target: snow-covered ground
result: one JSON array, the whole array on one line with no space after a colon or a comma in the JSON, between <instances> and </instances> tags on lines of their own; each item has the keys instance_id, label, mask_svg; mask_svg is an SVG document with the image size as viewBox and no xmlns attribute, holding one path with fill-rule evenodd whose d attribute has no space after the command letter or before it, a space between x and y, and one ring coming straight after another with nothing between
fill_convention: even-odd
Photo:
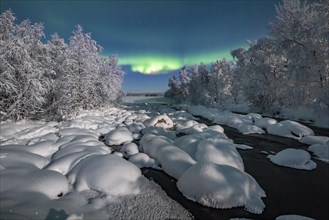
<instances>
[{"instance_id":1,"label":"snow-covered ground","mask_svg":"<svg viewBox=\"0 0 329 220\"><path fill-rule=\"evenodd\" d=\"M225 135L225 130L219 125L227 125L237 129L243 134L257 133L262 135L267 133L295 139L310 145L309 151L324 161L328 161L328 137L315 136L311 129L294 121L286 120L281 122L253 113L242 115L202 106L175 106L178 110L162 105L129 105L118 108L112 108L100 111L85 111L73 118L60 123L36 121L1 122L0 159L0 211L2 219L43 219L56 216L86 219L164 219L169 218L188 219L192 216L180 205L168 197L157 184L146 179L139 168L146 167L162 170L177 180L177 186L184 196L205 206L222 209L242 206L250 213L261 214L266 206L262 200L267 194L259 183L249 174L245 172L243 161L238 150L252 150L253 148L244 144L236 144ZM316 168L316 163L311 160L311 154L304 150L288 149L271 156L270 160L277 165L310 170ZM210 126L198 122L194 116L201 116L218 125Z\"/></svg>"}]
</instances>

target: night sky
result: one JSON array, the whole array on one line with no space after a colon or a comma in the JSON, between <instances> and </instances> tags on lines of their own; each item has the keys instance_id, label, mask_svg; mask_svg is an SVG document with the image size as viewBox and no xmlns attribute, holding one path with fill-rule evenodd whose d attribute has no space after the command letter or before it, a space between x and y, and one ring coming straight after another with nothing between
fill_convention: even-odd
<instances>
[{"instance_id":1,"label":"night sky","mask_svg":"<svg viewBox=\"0 0 329 220\"><path fill-rule=\"evenodd\" d=\"M268 22L275 18L275 4L279 4L280 0L225 0L212 1L156 0L152 1L130 0L122 1L88 0L73 0L69 1L59 0L0 0L1 12L10 8L16 15L19 22L28 18L33 22L44 22L46 36L49 40L51 34L56 32L67 41L75 26L79 24L83 27L84 31L92 33L92 38L102 46L104 55L116 54L125 72L123 84L123 90L127 92L164 92L167 88L168 77L177 73L183 65L206 63L224 58L231 59L230 50L246 46L246 40L254 40L267 35Z\"/></svg>"}]
</instances>

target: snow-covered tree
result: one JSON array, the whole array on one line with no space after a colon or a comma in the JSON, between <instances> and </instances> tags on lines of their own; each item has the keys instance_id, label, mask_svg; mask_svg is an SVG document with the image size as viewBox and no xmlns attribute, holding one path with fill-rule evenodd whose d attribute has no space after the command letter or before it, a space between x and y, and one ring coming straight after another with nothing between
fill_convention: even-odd
<instances>
[{"instance_id":1,"label":"snow-covered tree","mask_svg":"<svg viewBox=\"0 0 329 220\"><path fill-rule=\"evenodd\" d=\"M121 86L123 78L123 72L118 64L118 60L116 56L111 56L107 58L102 58L102 63L97 84L98 91L97 92L101 97L102 99L100 105L101 106L107 106L117 102L120 99L122 95Z\"/></svg>"},{"instance_id":2,"label":"snow-covered tree","mask_svg":"<svg viewBox=\"0 0 329 220\"><path fill-rule=\"evenodd\" d=\"M189 93L190 95L189 88L190 78L189 74L189 70L187 66L184 66L179 73L179 78L180 86L180 97L178 98L180 102L188 102L189 100Z\"/></svg>"},{"instance_id":3,"label":"snow-covered tree","mask_svg":"<svg viewBox=\"0 0 329 220\"><path fill-rule=\"evenodd\" d=\"M96 85L98 81L100 69L102 62L99 52L101 51L101 47L92 39L90 34L83 33L82 27L78 25L71 36L66 56L67 56L63 64L63 69L64 73L57 79L59 80L56 91L59 93L55 96L59 98L58 103L61 103L57 112L61 115L68 115L76 113L81 109L90 109L99 105L102 99L99 93L97 93L97 87Z\"/></svg>"},{"instance_id":4,"label":"snow-covered tree","mask_svg":"<svg viewBox=\"0 0 329 220\"><path fill-rule=\"evenodd\" d=\"M91 34L83 33L82 29L79 25L74 32L68 44L56 34L52 35L50 40L46 45L40 40L44 37L43 24L31 24L29 20L25 20L18 25L15 23L16 17L9 9L0 15L0 118L5 119L9 118L18 120L26 117L45 116L59 119L75 113L80 109L86 109L97 108L110 105L116 103L121 94L121 86L123 73L118 65L118 61L116 57L104 58L100 55L101 47L91 38Z\"/></svg>"},{"instance_id":5,"label":"snow-covered tree","mask_svg":"<svg viewBox=\"0 0 329 220\"><path fill-rule=\"evenodd\" d=\"M224 58L223 60L215 62L211 64L209 79L210 77L209 84L209 93L212 100L212 102L211 100L212 105L220 105L232 98L231 97L232 82L233 72L233 65L231 62L227 62Z\"/></svg>"},{"instance_id":6,"label":"snow-covered tree","mask_svg":"<svg viewBox=\"0 0 329 220\"><path fill-rule=\"evenodd\" d=\"M172 98L177 101L179 100L180 94L179 82L176 76L173 76L169 78L168 84L169 90L166 94L166 96Z\"/></svg>"},{"instance_id":7,"label":"snow-covered tree","mask_svg":"<svg viewBox=\"0 0 329 220\"><path fill-rule=\"evenodd\" d=\"M293 0L284 0L283 3L276 6L277 16L276 20L270 24L270 34L279 46L287 60L287 70L289 73L287 79L290 83L291 91L286 95L291 95L293 100L292 105L296 106L301 104L311 106L315 104L329 106L329 29L328 1L313 2L311 3L305 1Z\"/></svg>"},{"instance_id":8,"label":"snow-covered tree","mask_svg":"<svg viewBox=\"0 0 329 220\"><path fill-rule=\"evenodd\" d=\"M1 29L1 55L0 53L1 61L1 110L3 113L3 118L10 118L19 119L38 114L43 111L42 106L46 101L45 96L49 90L52 81L49 78L50 71L47 64L47 50L45 46L41 41L42 37L44 37L43 26L42 24L31 24L29 20L24 20L18 25L14 25L15 18L11 11L5 11L0 17L0 23L5 25Z\"/></svg>"}]
</instances>

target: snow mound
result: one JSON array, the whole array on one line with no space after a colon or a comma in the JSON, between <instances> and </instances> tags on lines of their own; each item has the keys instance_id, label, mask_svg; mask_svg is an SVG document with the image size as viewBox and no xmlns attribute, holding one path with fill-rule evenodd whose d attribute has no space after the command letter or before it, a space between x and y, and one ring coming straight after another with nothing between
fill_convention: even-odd
<instances>
[{"instance_id":1,"label":"snow mound","mask_svg":"<svg viewBox=\"0 0 329 220\"><path fill-rule=\"evenodd\" d=\"M306 136L299 139L299 142L310 145L317 144L324 144L329 141L329 137L325 136Z\"/></svg>"},{"instance_id":2,"label":"snow mound","mask_svg":"<svg viewBox=\"0 0 329 220\"><path fill-rule=\"evenodd\" d=\"M255 121L255 125L260 128L263 129L267 130L268 126L272 125L277 123L277 120L270 118L262 118L260 119Z\"/></svg>"},{"instance_id":3,"label":"snow mound","mask_svg":"<svg viewBox=\"0 0 329 220\"><path fill-rule=\"evenodd\" d=\"M137 167L142 168L146 167L150 167L158 169L160 169L156 163L154 159L150 158L147 154L143 153L138 153L133 155L129 158L129 162L130 162L136 165Z\"/></svg>"},{"instance_id":4,"label":"snow mound","mask_svg":"<svg viewBox=\"0 0 329 220\"><path fill-rule=\"evenodd\" d=\"M173 121L169 118L167 114L163 114L163 115L156 116L150 119L144 121L145 126L148 127L153 126L158 127L162 127L166 129L169 129L173 127L174 125Z\"/></svg>"},{"instance_id":5,"label":"snow mound","mask_svg":"<svg viewBox=\"0 0 329 220\"><path fill-rule=\"evenodd\" d=\"M243 206L248 211L255 214L261 214L265 206L260 197L265 197L265 193L252 176L242 171L231 166L215 164L213 163L197 163L186 171L179 179L177 183L178 188L186 198L199 203L205 206L222 209Z\"/></svg>"},{"instance_id":6,"label":"snow mound","mask_svg":"<svg viewBox=\"0 0 329 220\"><path fill-rule=\"evenodd\" d=\"M156 153L156 157L155 157L159 162L160 163L163 170L169 175L177 179L189 168L197 162L191 158L189 154L177 147L173 145L167 145L160 148L159 149Z\"/></svg>"},{"instance_id":7,"label":"snow mound","mask_svg":"<svg viewBox=\"0 0 329 220\"><path fill-rule=\"evenodd\" d=\"M173 131L167 131L165 128L161 127L156 127L153 126L145 128L142 130L142 134L152 134L160 136L164 136L172 140L174 140L176 137L176 133Z\"/></svg>"},{"instance_id":8,"label":"snow mound","mask_svg":"<svg viewBox=\"0 0 329 220\"><path fill-rule=\"evenodd\" d=\"M253 125L243 125L245 124L242 125L236 128L240 131L238 132L241 132L243 134L254 134L252 133L260 134L264 134L265 132L265 131L257 126Z\"/></svg>"},{"instance_id":9,"label":"snow mound","mask_svg":"<svg viewBox=\"0 0 329 220\"><path fill-rule=\"evenodd\" d=\"M295 139L299 139L305 136L313 136L314 134L314 132L309 128L297 122L288 120L286 120L275 124L269 125L267 128L267 132L270 134L286 137L294 138Z\"/></svg>"},{"instance_id":10,"label":"snow mound","mask_svg":"<svg viewBox=\"0 0 329 220\"><path fill-rule=\"evenodd\" d=\"M205 106L199 105L195 106L192 106L188 107L188 111L193 115L200 116L202 116L208 113L208 109Z\"/></svg>"},{"instance_id":11,"label":"snow mound","mask_svg":"<svg viewBox=\"0 0 329 220\"><path fill-rule=\"evenodd\" d=\"M1 147L0 156L0 170L9 168L22 166L23 167L27 165L32 165L37 168L41 169L47 165L49 163L50 159L47 158L33 153L21 150L20 148L24 148L24 146L17 147L14 145L13 147L9 147L7 148Z\"/></svg>"},{"instance_id":12,"label":"snow mound","mask_svg":"<svg viewBox=\"0 0 329 220\"><path fill-rule=\"evenodd\" d=\"M132 143L126 143L123 145L121 149L121 153L122 153L124 157L128 158L133 155L139 153L138 147L135 143L131 142Z\"/></svg>"},{"instance_id":13,"label":"snow mound","mask_svg":"<svg viewBox=\"0 0 329 220\"><path fill-rule=\"evenodd\" d=\"M43 170L35 169L32 167L17 167L14 169L8 169L1 172L0 179L0 192L3 196L3 193L12 192L18 193L31 192L41 193L51 199L57 199L69 191L69 186L68 181L65 176L57 172L49 170Z\"/></svg>"},{"instance_id":14,"label":"snow mound","mask_svg":"<svg viewBox=\"0 0 329 220\"><path fill-rule=\"evenodd\" d=\"M310 151L315 155L321 160L324 162L325 162L329 163L329 140L324 144L315 144L311 145L308 149Z\"/></svg>"},{"instance_id":15,"label":"snow mound","mask_svg":"<svg viewBox=\"0 0 329 220\"><path fill-rule=\"evenodd\" d=\"M207 126L209 127L206 129L211 130L221 133L224 133L224 128L219 125L213 125L211 126Z\"/></svg>"},{"instance_id":16,"label":"snow mound","mask_svg":"<svg viewBox=\"0 0 329 220\"><path fill-rule=\"evenodd\" d=\"M269 155L268 158L270 158L270 161L275 164L281 166L293 168L298 169L311 170L316 168L316 163L311 160L311 156L307 151L299 149L288 148L279 152L275 155Z\"/></svg>"},{"instance_id":17,"label":"snow mound","mask_svg":"<svg viewBox=\"0 0 329 220\"><path fill-rule=\"evenodd\" d=\"M126 142L130 142L133 141L132 133L125 127L120 127L112 131L105 135L105 144L108 145L120 145Z\"/></svg>"},{"instance_id":18,"label":"snow mound","mask_svg":"<svg viewBox=\"0 0 329 220\"><path fill-rule=\"evenodd\" d=\"M139 122L135 122L133 123L132 123L128 125L127 124L127 128L128 128L130 132L135 133L140 133L143 128L144 130L145 126L143 123Z\"/></svg>"},{"instance_id":19,"label":"snow mound","mask_svg":"<svg viewBox=\"0 0 329 220\"><path fill-rule=\"evenodd\" d=\"M254 123L263 118L262 117L260 114L256 113L249 113L245 116L247 117Z\"/></svg>"},{"instance_id":20,"label":"snow mound","mask_svg":"<svg viewBox=\"0 0 329 220\"><path fill-rule=\"evenodd\" d=\"M176 131L179 133L188 134L192 134L204 131L208 126L202 123L199 123L193 120L189 120L184 122L180 124L177 124L176 127Z\"/></svg>"},{"instance_id":21,"label":"snow mound","mask_svg":"<svg viewBox=\"0 0 329 220\"><path fill-rule=\"evenodd\" d=\"M58 132L58 133L60 137L64 136L77 135L82 135L95 136L93 137L98 138L98 135L90 130L89 129L73 127L67 128L66 127L61 129Z\"/></svg>"},{"instance_id":22,"label":"snow mound","mask_svg":"<svg viewBox=\"0 0 329 220\"><path fill-rule=\"evenodd\" d=\"M226 141L222 142L220 142L217 140L206 139L199 142L197 146L197 150L195 156L196 161L200 163L205 162L211 162L217 164L227 165L232 166L243 171L244 171L244 165L241 157L232 143L227 143Z\"/></svg>"},{"instance_id":23,"label":"snow mound","mask_svg":"<svg viewBox=\"0 0 329 220\"><path fill-rule=\"evenodd\" d=\"M168 145L172 145L173 141L170 139L164 136L159 136L152 134L144 134L139 143L140 144L140 148L142 149L144 153L148 154L150 157L155 158L156 158L157 154L157 151L163 146Z\"/></svg>"},{"instance_id":24,"label":"snow mound","mask_svg":"<svg viewBox=\"0 0 329 220\"><path fill-rule=\"evenodd\" d=\"M197 150L197 146L199 142L200 141L204 138L200 137L199 137L195 135L185 135L176 139L174 143L175 145L186 152L192 157L194 157Z\"/></svg>"},{"instance_id":25,"label":"snow mound","mask_svg":"<svg viewBox=\"0 0 329 220\"><path fill-rule=\"evenodd\" d=\"M313 218L305 217L307 216L295 215L283 215L276 217L275 220L314 220Z\"/></svg>"},{"instance_id":26,"label":"snow mound","mask_svg":"<svg viewBox=\"0 0 329 220\"><path fill-rule=\"evenodd\" d=\"M77 191L93 190L111 195L123 195L134 194L139 192L138 180L141 175L140 169L133 164L115 155L102 155L100 156L93 156L86 159L77 164L70 172L68 175L69 182L72 183Z\"/></svg>"},{"instance_id":27,"label":"snow mound","mask_svg":"<svg viewBox=\"0 0 329 220\"><path fill-rule=\"evenodd\" d=\"M67 151L69 148L68 148L59 151L55 156L51 162L46 166L46 169L56 171L65 175L77 164L81 161L91 156L98 155L102 155L110 153L110 151L104 151L101 149L93 147L86 147L88 148L84 148L79 151L76 151L80 149L78 148L71 148L69 149L75 150L73 151ZM60 156L59 153L63 153Z\"/></svg>"},{"instance_id":28,"label":"snow mound","mask_svg":"<svg viewBox=\"0 0 329 220\"><path fill-rule=\"evenodd\" d=\"M237 149L244 150L253 149L253 147L243 144L234 144L235 148Z\"/></svg>"}]
</instances>

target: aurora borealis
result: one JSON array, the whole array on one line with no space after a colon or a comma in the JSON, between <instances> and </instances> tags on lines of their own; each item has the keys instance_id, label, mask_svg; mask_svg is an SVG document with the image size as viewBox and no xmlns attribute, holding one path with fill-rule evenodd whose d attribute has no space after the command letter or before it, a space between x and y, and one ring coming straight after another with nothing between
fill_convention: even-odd
<instances>
[{"instance_id":1,"label":"aurora borealis","mask_svg":"<svg viewBox=\"0 0 329 220\"><path fill-rule=\"evenodd\" d=\"M278 4L281 0L220 0L216 1L188 0L127 0L123 1L117 0L109 1L99 0L0 0L1 12L10 8L16 15L19 22L28 18L33 22L43 22L45 27L46 41L55 31L67 41L77 23L83 27L85 32L92 32L92 38L102 46L104 55L116 54L125 72L123 91L154 92L164 92L167 88L168 75L177 74L181 66L205 63L210 63L222 58L231 59L230 51L239 47L246 46L246 40L255 40L267 34L267 27L270 20L274 18L275 14L274 4Z\"/></svg>"}]
</instances>

